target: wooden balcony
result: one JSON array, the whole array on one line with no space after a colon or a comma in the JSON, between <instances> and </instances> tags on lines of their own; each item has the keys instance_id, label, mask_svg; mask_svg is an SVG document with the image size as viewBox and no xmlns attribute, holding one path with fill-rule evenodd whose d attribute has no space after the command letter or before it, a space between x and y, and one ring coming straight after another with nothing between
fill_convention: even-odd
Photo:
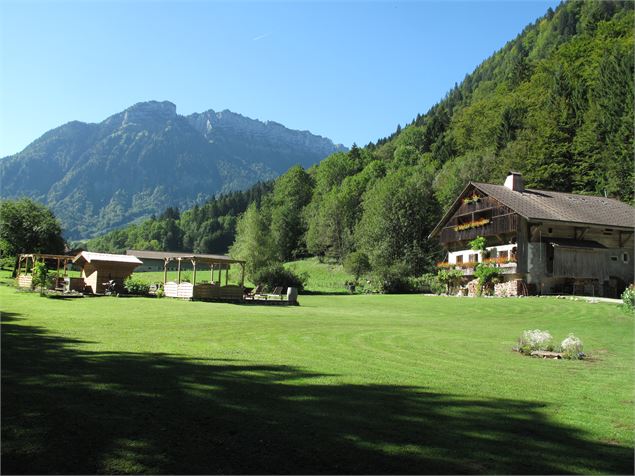
<instances>
[{"instance_id":1,"label":"wooden balcony","mask_svg":"<svg viewBox=\"0 0 635 476\"><path fill-rule=\"evenodd\" d=\"M508 233L516 233L519 222L517 214L513 213L492 217L489 222L481 226L477 226L463 230L458 231L454 228L458 225L450 225L443 228L440 233L439 237L442 244L454 242L472 240L480 235L484 237L491 236L500 235Z\"/></svg>"}]
</instances>

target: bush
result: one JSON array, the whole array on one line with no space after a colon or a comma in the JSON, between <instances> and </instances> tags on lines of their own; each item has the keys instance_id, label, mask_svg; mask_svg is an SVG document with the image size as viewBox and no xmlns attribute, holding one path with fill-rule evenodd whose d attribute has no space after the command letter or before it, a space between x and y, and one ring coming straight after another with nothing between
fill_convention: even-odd
<instances>
[{"instance_id":1,"label":"bush","mask_svg":"<svg viewBox=\"0 0 635 476\"><path fill-rule=\"evenodd\" d=\"M17 257L11 256L3 256L1 257L0 258L0 269L7 270L13 270L15 266L16 258Z\"/></svg>"},{"instance_id":2,"label":"bush","mask_svg":"<svg viewBox=\"0 0 635 476\"><path fill-rule=\"evenodd\" d=\"M414 278L419 292L427 293L442 294L446 289L445 285L440 281L438 275L431 273L427 273L418 278Z\"/></svg>"},{"instance_id":3,"label":"bush","mask_svg":"<svg viewBox=\"0 0 635 476\"><path fill-rule=\"evenodd\" d=\"M501 273L499 268L481 263L479 263L475 268L474 275L478 280L477 294L480 296L484 291L488 294L492 289L493 285L500 280Z\"/></svg>"},{"instance_id":4,"label":"bush","mask_svg":"<svg viewBox=\"0 0 635 476\"><path fill-rule=\"evenodd\" d=\"M385 267L380 269L374 273L372 281L374 290L381 293L392 293L396 294L411 293L417 292L416 283L414 279L409 276L409 267L403 263L397 263L389 267Z\"/></svg>"},{"instance_id":5,"label":"bush","mask_svg":"<svg viewBox=\"0 0 635 476\"><path fill-rule=\"evenodd\" d=\"M346 271L354 276L356 281L363 275L369 272L371 268L368 256L362 252L353 252L348 254L346 258L344 259L343 266Z\"/></svg>"},{"instance_id":6,"label":"bush","mask_svg":"<svg viewBox=\"0 0 635 476\"><path fill-rule=\"evenodd\" d=\"M49 285L48 274L48 270L44 262L38 261L33 265L32 272L32 284L31 284L33 288L40 287L40 293L43 297L45 288Z\"/></svg>"},{"instance_id":7,"label":"bush","mask_svg":"<svg viewBox=\"0 0 635 476\"><path fill-rule=\"evenodd\" d=\"M163 287L158 287L155 293L155 296L158 298L162 298L166 295L165 294Z\"/></svg>"},{"instance_id":8,"label":"bush","mask_svg":"<svg viewBox=\"0 0 635 476\"><path fill-rule=\"evenodd\" d=\"M124 287L129 294L140 295L147 295L149 292L150 285L142 280L137 279L131 276L126 279L124 283Z\"/></svg>"},{"instance_id":9,"label":"bush","mask_svg":"<svg viewBox=\"0 0 635 476\"><path fill-rule=\"evenodd\" d=\"M572 334L569 334L569 336L563 340L560 346L560 350L564 358L573 359L581 359L586 355L582 352L583 348L583 344L581 340Z\"/></svg>"},{"instance_id":10,"label":"bush","mask_svg":"<svg viewBox=\"0 0 635 476\"><path fill-rule=\"evenodd\" d=\"M635 284L631 284L622 294L621 297L624 303L624 306L628 311L633 312L635 309Z\"/></svg>"},{"instance_id":11,"label":"bush","mask_svg":"<svg viewBox=\"0 0 635 476\"><path fill-rule=\"evenodd\" d=\"M552 335L547 331L542 331L538 329L533 330L525 330L519 339L519 351L523 353L529 353L536 350L550 351L554 351L553 339Z\"/></svg>"},{"instance_id":12,"label":"bush","mask_svg":"<svg viewBox=\"0 0 635 476\"><path fill-rule=\"evenodd\" d=\"M461 270L454 270L440 269L437 275L437 279L440 285L444 287L447 294L451 294L454 289L459 285L463 277L463 274Z\"/></svg>"},{"instance_id":13,"label":"bush","mask_svg":"<svg viewBox=\"0 0 635 476\"><path fill-rule=\"evenodd\" d=\"M274 264L262 268L254 273L251 278L255 285L264 285L267 291L271 291L276 287L281 286L285 288L290 287L296 287L299 293L304 290L304 286L307 278L304 274L298 275L291 270L285 268L280 264Z\"/></svg>"}]
</instances>

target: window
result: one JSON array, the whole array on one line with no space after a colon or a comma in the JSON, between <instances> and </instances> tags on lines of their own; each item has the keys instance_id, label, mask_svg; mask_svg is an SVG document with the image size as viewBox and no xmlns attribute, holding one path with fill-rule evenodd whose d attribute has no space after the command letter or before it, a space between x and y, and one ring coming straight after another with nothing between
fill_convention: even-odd
<instances>
[{"instance_id":1,"label":"window","mask_svg":"<svg viewBox=\"0 0 635 476\"><path fill-rule=\"evenodd\" d=\"M469 262L478 262L478 254L470 254L469 257Z\"/></svg>"},{"instance_id":2,"label":"window","mask_svg":"<svg viewBox=\"0 0 635 476\"><path fill-rule=\"evenodd\" d=\"M610 260L613 261L618 261L618 257L616 256L610 256Z\"/></svg>"},{"instance_id":3,"label":"window","mask_svg":"<svg viewBox=\"0 0 635 476\"><path fill-rule=\"evenodd\" d=\"M624 252L622 256L622 259L624 263L628 263L630 259L629 253L625 252Z\"/></svg>"},{"instance_id":4,"label":"window","mask_svg":"<svg viewBox=\"0 0 635 476\"><path fill-rule=\"evenodd\" d=\"M498 253L498 257L501 258L507 259L509 256L509 252L506 250L502 251L499 251Z\"/></svg>"},{"instance_id":5,"label":"window","mask_svg":"<svg viewBox=\"0 0 635 476\"><path fill-rule=\"evenodd\" d=\"M456 263L458 264L462 264L463 262L463 255L457 255L456 258Z\"/></svg>"}]
</instances>

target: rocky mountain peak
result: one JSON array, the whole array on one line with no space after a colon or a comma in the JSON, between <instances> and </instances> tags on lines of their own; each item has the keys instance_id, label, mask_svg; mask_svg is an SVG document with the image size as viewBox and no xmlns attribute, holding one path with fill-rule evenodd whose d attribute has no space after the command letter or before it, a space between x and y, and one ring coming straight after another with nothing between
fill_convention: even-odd
<instances>
[{"instance_id":1,"label":"rocky mountain peak","mask_svg":"<svg viewBox=\"0 0 635 476\"><path fill-rule=\"evenodd\" d=\"M136 124L143 123L150 121L164 121L172 119L177 116L175 103L167 101L149 101L137 103L123 111L123 118L122 125L126 125L132 123Z\"/></svg>"}]
</instances>

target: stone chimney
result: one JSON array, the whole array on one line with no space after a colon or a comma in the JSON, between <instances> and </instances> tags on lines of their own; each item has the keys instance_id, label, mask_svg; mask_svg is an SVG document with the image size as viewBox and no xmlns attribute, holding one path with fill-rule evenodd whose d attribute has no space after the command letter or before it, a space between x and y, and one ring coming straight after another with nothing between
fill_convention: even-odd
<instances>
[{"instance_id":1,"label":"stone chimney","mask_svg":"<svg viewBox=\"0 0 635 476\"><path fill-rule=\"evenodd\" d=\"M521 173L517 172L510 171L503 185L513 191L521 192L525 191L524 190L524 182Z\"/></svg>"}]
</instances>

